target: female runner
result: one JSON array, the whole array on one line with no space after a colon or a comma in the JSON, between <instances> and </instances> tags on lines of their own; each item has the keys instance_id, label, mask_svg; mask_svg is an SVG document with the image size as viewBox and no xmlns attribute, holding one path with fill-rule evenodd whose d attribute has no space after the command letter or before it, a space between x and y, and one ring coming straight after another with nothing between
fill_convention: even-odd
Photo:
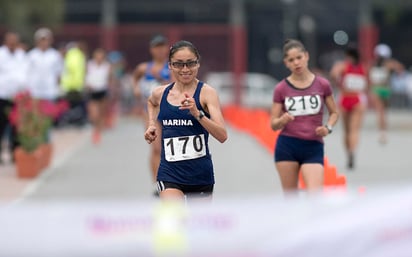
<instances>
[{"instance_id":1,"label":"female runner","mask_svg":"<svg viewBox=\"0 0 412 257\"><path fill-rule=\"evenodd\" d=\"M303 178L308 191L317 191L323 186L324 171L323 167L324 159L324 145L323 138L332 132L333 127L338 119L338 115L330 84L325 78L316 75L308 69L309 55L303 44L299 40L286 40L283 48L285 65L292 73L275 87L271 115L271 126L273 130L277 130L281 129L276 145L275 154L275 162L284 192L293 192L297 190L299 171L302 172ZM330 115L325 123L323 121L323 111L325 105Z\"/></svg>"},{"instance_id":2,"label":"female runner","mask_svg":"<svg viewBox=\"0 0 412 257\"><path fill-rule=\"evenodd\" d=\"M173 83L155 88L148 100L148 110L149 124L143 138L150 144L159 136L156 124L156 118L161 125L161 147L161 159L157 176L157 182L160 198L177 198L182 199L187 196L212 197L214 182L214 175L212 159L209 151L208 138L210 134L222 143L227 140L227 134L217 92L212 87L198 80L197 76L200 65L200 54L194 45L187 41L179 41L171 47L169 55L169 67L175 79Z\"/></svg>"}]
</instances>

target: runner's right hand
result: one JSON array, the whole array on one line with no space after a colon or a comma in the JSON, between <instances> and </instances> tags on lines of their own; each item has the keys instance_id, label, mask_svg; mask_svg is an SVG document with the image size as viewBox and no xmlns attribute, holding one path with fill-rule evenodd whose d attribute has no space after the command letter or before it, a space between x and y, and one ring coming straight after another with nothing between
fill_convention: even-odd
<instances>
[{"instance_id":1,"label":"runner's right hand","mask_svg":"<svg viewBox=\"0 0 412 257\"><path fill-rule=\"evenodd\" d=\"M281 118L283 125L285 125L291 121L292 121L294 120L294 116L293 116L287 112L285 112L281 117Z\"/></svg>"},{"instance_id":2,"label":"runner's right hand","mask_svg":"<svg viewBox=\"0 0 412 257\"><path fill-rule=\"evenodd\" d=\"M145 133L144 132L144 137L147 143L151 144L157 137L156 128L156 126L150 125L147 129Z\"/></svg>"}]
</instances>

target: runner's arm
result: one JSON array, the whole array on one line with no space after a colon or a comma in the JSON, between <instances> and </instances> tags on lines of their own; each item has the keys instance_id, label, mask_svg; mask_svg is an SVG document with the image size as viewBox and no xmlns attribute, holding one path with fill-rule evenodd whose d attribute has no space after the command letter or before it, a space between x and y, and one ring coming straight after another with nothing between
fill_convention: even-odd
<instances>
[{"instance_id":1,"label":"runner's arm","mask_svg":"<svg viewBox=\"0 0 412 257\"><path fill-rule=\"evenodd\" d=\"M154 89L152 93L149 97L147 103L147 108L148 118L147 123L148 125L144 135L145 140L150 144L151 143L155 140L158 135L156 123L156 121L159 111L161 97L163 93L165 86L159 86Z\"/></svg>"},{"instance_id":2,"label":"runner's arm","mask_svg":"<svg viewBox=\"0 0 412 257\"><path fill-rule=\"evenodd\" d=\"M329 113L329 117L327 123L328 125L333 126L337 123L339 116L338 110L334 99L333 95L330 95L325 98L325 104L327 108Z\"/></svg>"},{"instance_id":3,"label":"runner's arm","mask_svg":"<svg viewBox=\"0 0 412 257\"><path fill-rule=\"evenodd\" d=\"M204 102L206 109L210 115L210 118L207 118L206 116L199 120L200 124L214 137L220 142L222 143L226 141L228 137L223 116L221 109L220 102L217 93L215 89L208 85L204 85L201 92L200 103ZM196 113L191 113L196 117L198 117L200 113L197 109Z\"/></svg>"},{"instance_id":4,"label":"runner's arm","mask_svg":"<svg viewBox=\"0 0 412 257\"><path fill-rule=\"evenodd\" d=\"M329 75L330 75L331 80L335 86L339 86L339 85L341 78L343 72L345 67L345 63L342 61L338 61L340 62L336 62L332 67Z\"/></svg>"},{"instance_id":5,"label":"runner's arm","mask_svg":"<svg viewBox=\"0 0 412 257\"><path fill-rule=\"evenodd\" d=\"M385 65L389 71L398 73L402 73L405 69L404 65L402 63L395 59L391 58L392 59L388 59L385 63Z\"/></svg>"},{"instance_id":6,"label":"runner's arm","mask_svg":"<svg viewBox=\"0 0 412 257\"><path fill-rule=\"evenodd\" d=\"M293 116L286 112L283 112L282 107L283 105L280 103L275 102L272 104L271 113L271 128L274 130L278 130L283 128L288 122L293 120L294 118Z\"/></svg>"},{"instance_id":7,"label":"runner's arm","mask_svg":"<svg viewBox=\"0 0 412 257\"><path fill-rule=\"evenodd\" d=\"M133 84L134 94L136 98L139 98L141 95L141 91L139 83L140 79L144 76L146 68L147 68L147 63L140 63L136 68L133 73Z\"/></svg>"}]
</instances>

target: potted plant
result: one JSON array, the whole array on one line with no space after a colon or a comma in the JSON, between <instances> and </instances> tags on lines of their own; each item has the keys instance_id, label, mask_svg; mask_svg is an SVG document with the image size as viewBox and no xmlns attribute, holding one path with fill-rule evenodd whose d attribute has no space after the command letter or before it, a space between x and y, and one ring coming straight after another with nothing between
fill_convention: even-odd
<instances>
[{"instance_id":1,"label":"potted plant","mask_svg":"<svg viewBox=\"0 0 412 257\"><path fill-rule=\"evenodd\" d=\"M22 91L16 95L14 102L14 106L9 115L10 121L16 128L19 145L14 152L15 163L18 176L22 178L30 178L35 176L43 169L47 166L50 160L50 156L47 156L47 152L51 155L51 150L46 150L52 146L44 147L44 146L48 141L48 136L53 120L67 108L67 104L60 102L56 104L49 101L33 99L28 91Z\"/></svg>"}]
</instances>

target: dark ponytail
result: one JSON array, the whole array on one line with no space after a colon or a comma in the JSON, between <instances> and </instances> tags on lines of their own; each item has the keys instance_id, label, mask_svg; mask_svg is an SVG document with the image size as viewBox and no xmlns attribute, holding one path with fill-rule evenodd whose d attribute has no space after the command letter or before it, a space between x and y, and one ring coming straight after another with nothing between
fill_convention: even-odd
<instances>
[{"instance_id":1,"label":"dark ponytail","mask_svg":"<svg viewBox=\"0 0 412 257\"><path fill-rule=\"evenodd\" d=\"M358 50L356 46L352 44L351 44L346 48L345 52L346 56L347 56L353 59L355 64L359 64L360 62L360 55Z\"/></svg>"}]
</instances>

